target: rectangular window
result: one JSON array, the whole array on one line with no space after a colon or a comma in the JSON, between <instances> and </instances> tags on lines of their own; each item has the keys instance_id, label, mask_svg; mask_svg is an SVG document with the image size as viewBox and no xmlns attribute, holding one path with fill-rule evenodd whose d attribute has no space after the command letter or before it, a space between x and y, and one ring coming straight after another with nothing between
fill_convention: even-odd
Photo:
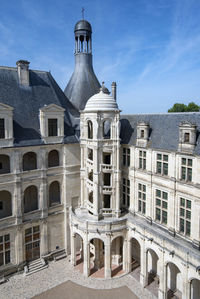
<instances>
[{"instance_id":1,"label":"rectangular window","mask_svg":"<svg viewBox=\"0 0 200 299\"><path fill-rule=\"evenodd\" d=\"M10 263L10 236L8 233L7 235L1 236L0 237L0 266L2 266Z\"/></svg>"},{"instance_id":2,"label":"rectangular window","mask_svg":"<svg viewBox=\"0 0 200 299\"><path fill-rule=\"evenodd\" d=\"M180 232L187 236L190 236L191 228L191 201L184 198L180 198L180 211L179 209L180 215L179 214L180 222Z\"/></svg>"},{"instance_id":3,"label":"rectangular window","mask_svg":"<svg viewBox=\"0 0 200 299\"><path fill-rule=\"evenodd\" d=\"M4 139L5 137L5 123L4 119L0 119L0 139Z\"/></svg>"},{"instance_id":4,"label":"rectangular window","mask_svg":"<svg viewBox=\"0 0 200 299\"><path fill-rule=\"evenodd\" d=\"M144 151L140 150L139 153L139 168L145 170L146 168L146 151Z\"/></svg>"},{"instance_id":5,"label":"rectangular window","mask_svg":"<svg viewBox=\"0 0 200 299\"><path fill-rule=\"evenodd\" d=\"M130 165L130 149L128 148L123 148L123 165L129 167Z\"/></svg>"},{"instance_id":6,"label":"rectangular window","mask_svg":"<svg viewBox=\"0 0 200 299\"><path fill-rule=\"evenodd\" d=\"M167 203L168 197L168 193L160 190L156 189L156 197L155 204L156 208L155 212L156 216L156 220L163 224L167 224L167 217L168 201Z\"/></svg>"},{"instance_id":7,"label":"rectangular window","mask_svg":"<svg viewBox=\"0 0 200 299\"><path fill-rule=\"evenodd\" d=\"M48 119L48 136L55 136L59 135L57 133L57 119Z\"/></svg>"},{"instance_id":8,"label":"rectangular window","mask_svg":"<svg viewBox=\"0 0 200 299\"><path fill-rule=\"evenodd\" d=\"M130 205L130 180L123 178L123 206L127 207L128 209Z\"/></svg>"},{"instance_id":9,"label":"rectangular window","mask_svg":"<svg viewBox=\"0 0 200 299\"><path fill-rule=\"evenodd\" d=\"M168 175L168 155L164 154L157 154L157 168L156 172L159 174L164 175Z\"/></svg>"},{"instance_id":10,"label":"rectangular window","mask_svg":"<svg viewBox=\"0 0 200 299\"><path fill-rule=\"evenodd\" d=\"M138 211L143 214L147 213L146 212L146 185L140 184L139 182L138 187Z\"/></svg>"},{"instance_id":11,"label":"rectangular window","mask_svg":"<svg viewBox=\"0 0 200 299\"><path fill-rule=\"evenodd\" d=\"M4 202L0 201L0 210L3 210L3 203Z\"/></svg>"},{"instance_id":12,"label":"rectangular window","mask_svg":"<svg viewBox=\"0 0 200 299\"><path fill-rule=\"evenodd\" d=\"M181 158L181 180L190 181L191 183L192 179L192 159L185 158Z\"/></svg>"}]
</instances>

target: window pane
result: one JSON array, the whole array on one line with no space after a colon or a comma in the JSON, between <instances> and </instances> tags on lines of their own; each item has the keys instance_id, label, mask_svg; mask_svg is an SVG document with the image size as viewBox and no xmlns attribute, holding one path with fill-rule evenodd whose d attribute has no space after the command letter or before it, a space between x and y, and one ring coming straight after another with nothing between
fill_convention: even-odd
<instances>
[{"instance_id":1,"label":"window pane","mask_svg":"<svg viewBox=\"0 0 200 299\"><path fill-rule=\"evenodd\" d=\"M29 228L25 230L25 235L28 235L32 233L32 228Z\"/></svg>"},{"instance_id":2,"label":"window pane","mask_svg":"<svg viewBox=\"0 0 200 299\"><path fill-rule=\"evenodd\" d=\"M181 204L180 202L181 206L183 206L184 208L185 204L185 199L183 198L181 198Z\"/></svg>"},{"instance_id":3,"label":"window pane","mask_svg":"<svg viewBox=\"0 0 200 299\"><path fill-rule=\"evenodd\" d=\"M48 136L57 136L57 119L48 119Z\"/></svg>"},{"instance_id":4,"label":"window pane","mask_svg":"<svg viewBox=\"0 0 200 299\"><path fill-rule=\"evenodd\" d=\"M157 173L161 173L161 162L157 162Z\"/></svg>"},{"instance_id":5,"label":"window pane","mask_svg":"<svg viewBox=\"0 0 200 299\"><path fill-rule=\"evenodd\" d=\"M0 119L0 137L1 139L5 138L5 130L4 119Z\"/></svg>"},{"instance_id":6,"label":"window pane","mask_svg":"<svg viewBox=\"0 0 200 299\"><path fill-rule=\"evenodd\" d=\"M146 203L144 201L143 206L143 212L145 215L146 211Z\"/></svg>"},{"instance_id":7,"label":"window pane","mask_svg":"<svg viewBox=\"0 0 200 299\"><path fill-rule=\"evenodd\" d=\"M163 173L164 175L168 175L168 165L169 164L165 163L163 165Z\"/></svg>"},{"instance_id":8,"label":"window pane","mask_svg":"<svg viewBox=\"0 0 200 299\"><path fill-rule=\"evenodd\" d=\"M0 253L0 266L4 265L3 254L4 253Z\"/></svg>"},{"instance_id":9,"label":"window pane","mask_svg":"<svg viewBox=\"0 0 200 299\"><path fill-rule=\"evenodd\" d=\"M180 231L183 232L184 232L184 219L180 219Z\"/></svg>"},{"instance_id":10,"label":"window pane","mask_svg":"<svg viewBox=\"0 0 200 299\"><path fill-rule=\"evenodd\" d=\"M164 155L163 158L164 161L168 161L168 155Z\"/></svg>"},{"instance_id":11,"label":"window pane","mask_svg":"<svg viewBox=\"0 0 200 299\"><path fill-rule=\"evenodd\" d=\"M168 194L165 192L163 192L162 195L163 199L167 200Z\"/></svg>"},{"instance_id":12,"label":"window pane","mask_svg":"<svg viewBox=\"0 0 200 299\"><path fill-rule=\"evenodd\" d=\"M187 209L186 213L186 217L187 219L191 219L191 211L188 211Z\"/></svg>"},{"instance_id":13,"label":"window pane","mask_svg":"<svg viewBox=\"0 0 200 299\"><path fill-rule=\"evenodd\" d=\"M162 155L161 154L157 154L157 160L161 160L162 159Z\"/></svg>"},{"instance_id":14,"label":"window pane","mask_svg":"<svg viewBox=\"0 0 200 299\"><path fill-rule=\"evenodd\" d=\"M188 166L192 166L192 159L188 159Z\"/></svg>"},{"instance_id":15,"label":"window pane","mask_svg":"<svg viewBox=\"0 0 200 299\"><path fill-rule=\"evenodd\" d=\"M186 203L187 201L187 206L186 204L187 208L191 209L191 201L187 200Z\"/></svg>"},{"instance_id":16,"label":"window pane","mask_svg":"<svg viewBox=\"0 0 200 299\"><path fill-rule=\"evenodd\" d=\"M160 199L156 199L156 204L157 206L161 206L161 200Z\"/></svg>"},{"instance_id":17,"label":"window pane","mask_svg":"<svg viewBox=\"0 0 200 299\"><path fill-rule=\"evenodd\" d=\"M138 184L139 187L139 190L142 190L142 186L139 182L139 186Z\"/></svg>"},{"instance_id":18,"label":"window pane","mask_svg":"<svg viewBox=\"0 0 200 299\"><path fill-rule=\"evenodd\" d=\"M139 210L141 213L141 201L139 199Z\"/></svg>"},{"instance_id":19,"label":"window pane","mask_svg":"<svg viewBox=\"0 0 200 299\"><path fill-rule=\"evenodd\" d=\"M185 210L181 208L180 211L180 216L184 217L185 213Z\"/></svg>"},{"instance_id":20,"label":"window pane","mask_svg":"<svg viewBox=\"0 0 200 299\"><path fill-rule=\"evenodd\" d=\"M3 236L0 236L0 243L3 243Z\"/></svg>"},{"instance_id":21,"label":"window pane","mask_svg":"<svg viewBox=\"0 0 200 299\"><path fill-rule=\"evenodd\" d=\"M156 220L160 220L160 209L156 208Z\"/></svg>"},{"instance_id":22,"label":"window pane","mask_svg":"<svg viewBox=\"0 0 200 299\"><path fill-rule=\"evenodd\" d=\"M185 167L181 167L181 179L185 180L186 178L186 168Z\"/></svg>"},{"instance_id":23,"label":"window pane","mask_svg":"<svg viewBox=\"0 0 200 299\"><path fill-rule=\"evenodd\" d=\"M166 224L167 224L167 212L166 211L162 211L162 222Z\"/></svg>"},{"instance_id":24,"label":"window pane","mask_svg":"<svg viewBox=\"0 0 200 299\"><path fill-rule=\"evenodd\" d=\"M10 240L10 235L9 234L4 236L4 240L5 242Z\"/></svg>"},{"instance_id":25,"label":"window pane","mask_svg":"<svg viewBox=\"0 0 200 299\"><path fill-rule=\"evenodd\" d=\"M184 158L182 158L182 165L186 165L186 159Z\"/></svg>"},{"instance_id":26,"label":"window pane","mask_svg":"<svg viewBox=\"0 0 200 299\"><path fill-rule=\"evenodd\" d=\"M188 181L192 181L192 169L190 168L188 168Z\"/></svg>"},{"instance_id":27,"label":"window pane","mask_svg":"<svg viewBox=\"0 0 200 299\"><path fill-rule=\"evenodd\" d=\"M147 158L146 157L146 151L143 152L143 157Z\"/></svg>"},{"instance_id":28,"label":"window pane","mask_svg":"<svg viewBox=\"0 0 200 299\"><path fill-rule=\"evenodd\" d=\"M6 251L8 252L5 252L5 264L11 263L10 262L10 251Z\"/></svg>"},{"instance_id":29,"label":"window pane","mask_svg":"<svg viewBox=\"0 0 200 299\"><path fill-rule=\"evenodd\" d=\"M143 169L146 169L146 159L143 159Z\"/></svg>"},{"instance_id":30,"label":"window pane","mask_svg":"<svg viewBox=\"0 0 200 299\"><path fill-rule=\"evenodd\" d=\"M156 190L156 196L161 197L161 191L157 189Z\"/></svg>"},{"instance_id":31,"label":"window pane","mask_svg":"<svg viewBox=\"0 0 200 299\"><path fill-rule=\"evenodd\" d=\"M143 157L142 156L142 151L139 151L139 156Z\"/></svg>"},{"instance_id":32,"label":"window pane","mask_svg":"<svg viewBox=\"0 0 200 299\"><path fill-rule=\"evenodd\" d=\"M162 207L165 209L167 209L167 202L163 201L162 202Z\"/></svg>"},{"instance_id":33,"label":"window pane","mask_svg":"<svg viewBox=\"0 0 200 299\"><path fill-rule=\"evenodd\" d=\"M190 235L190 224L191 226L190 222L186 221L186 235Z\"/></svg>"},{"instance_id":34,"label":"window pane","mask_svg":"<svg viewBox=\"0 0 200 299\"><path fill-rule=\"evenodd\" d=\"M139 168L142 168L142 158L139 158Z\"/></svg>"}]
</instances>

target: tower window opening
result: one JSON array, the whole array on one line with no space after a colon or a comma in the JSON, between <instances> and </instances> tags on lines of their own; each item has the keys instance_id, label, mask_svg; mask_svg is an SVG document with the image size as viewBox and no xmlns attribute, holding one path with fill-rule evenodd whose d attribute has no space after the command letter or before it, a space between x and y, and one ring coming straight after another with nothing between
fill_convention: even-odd
<instances>
[{"instance_id":1,"label":"tower window opening","mask_svg":"<svg viewBox=\"0 0 200 299\"><path fill-rule=\"evenodd\" d=\"M103 153L103 164L107 164L110 165L111 163L111 154L109 153Z\"/></svg>"},{"instance_id":2,"label":"tower window opening","mask_svg":"<svg viewBox=\"0 0 200 299\"><path fill-rule=\"evenodd\" d=\"M103 201L103 205L105 209L110 209L110 195L106 194L104 194Z\"/></svg>"},{"instance_id":3,"label":"tower window opening","mask_svg":"<svg viewBox=\"0 0 200 299\"><path fill-rule=\"evenodd\" d=\"M91 121L88 121L88 139L93 139L93 125Z\"/></svg>"},{"instance_id":4,"label":"tower window opening","mask_svg":"<svg viewBox=\"0 0 200 299\"><path fill-rule=\"evenodd\" d=\"M92 160L93 162L93 150L89 148L88 151L88 159Z\"/></svg>"},{"instance_id":5,"label":"tower window opening","mask_svg":"<svg viewBox=\"0 0 200 299\"><path fill-rule=\"evenodd\" d=\"M110 126L110 121L106 120L105 122L104 120L103 127L103 138L106 139L110 139L111 135L110 132L110 128L111 124Z\"/></svg>"},{"instance_id":6,"label":"tower window opening","mask_svg":"<svg viewBox=\"0 0 200 299\"><path fill-rule=\"evenodd\" d=\"M141 130L141 138L144 138L144 130Z\"/></svg>"},{"instance_id":7,"label":"tower window opening","mask_svg":"<svg viewBox=\"0 0 200 299\"><path fill-rule=\"evenodd\" d=\"M93 171L90 171L88 175L89 180L93 181Z\"/></svg>"},{"instance_id":8,"label":"tower window opening","mask_svg":"<svg viewBox=\"0 0 200 299\"><path fill-rule=\"evenodd\" d=\"M111 184L111 174L109 173L104 173L104 186L110 186Z\"/></svg>"},{"instance_id":9,"label":"tower window opening","mask_svg":"<svg viewBox=\"0 0 200 299\"><path fill-rule=\"evenodd\" d=\"M93 192L92 190L89 194L88 198L91 203L93 203Z\"/></svg>"},{"instance_id":10,"label":"tower window opening","mask_svg":"<svg viewBox=\"0 0 200 299\"><path fill-rule=\"evenodd\" d=\"M189 142L190 140L190 134L189 133L185 133L184 136L184 142Z\"/></svg>"}]
</instances>

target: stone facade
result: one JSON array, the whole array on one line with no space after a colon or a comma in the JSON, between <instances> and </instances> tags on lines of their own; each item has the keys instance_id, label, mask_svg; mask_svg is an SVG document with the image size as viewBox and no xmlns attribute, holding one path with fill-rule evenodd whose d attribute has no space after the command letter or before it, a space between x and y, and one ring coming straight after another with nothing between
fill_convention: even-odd
<instances>
[{"instance_id":1,"label":"stone facade","mask_svg":"<svg viewBox=\"0 0 200 299\"><path fill-rule=\"evenodd\" d=\"M112 83L112 96L103 83L100 92L89 98L79 115L48 73L28 70L29 62L20 60L17 64L17 68L0 68L0 91L3 99L0 105L0 275L8 275L21 269L32 260L39 258L50 259L61 250L71 256L71 263L75 266L78 262L83 264L83 274L87 277L93 272L104 268L104 278L112 278L117 267L121 268L122 272L135 274L143 287L148 287L153 282L159 299L167 298L174 295L180 298L198 298L200 291L200 201L199 193L200 171L200 142L198 133L200 129L200 114L158 115L147 116L121 115L116 102L116 83ZM91 27L89 23L79 21L75 27L76 49L75 53L76 59L91 60L89 65L83 63L80 70L89 67L88 73L93 75L91 49L91 39L87 40L87 34L91 37ZM12 73L12 85L19 91L8 94L1 83L6 73ZM68 83L67 91L72 96L70 100L73 105L73 90L75 83ZM13 94L20 94L18 105L12 100ZM79 69L77 65L73 76L73 82ZM83 107L79 97L76 105ZM24 111L21 111L20 101L24 103ZM82 34L85 29L87 33L82 41ZM95 76L96 85L95 91L99 84ZM79 95L85 90L79 89ZM92 95L90 90L85 93ZM84 88L90 86L85 83ZM17 78L15 84L13 78Z\"/></svg>"}]
</instances>

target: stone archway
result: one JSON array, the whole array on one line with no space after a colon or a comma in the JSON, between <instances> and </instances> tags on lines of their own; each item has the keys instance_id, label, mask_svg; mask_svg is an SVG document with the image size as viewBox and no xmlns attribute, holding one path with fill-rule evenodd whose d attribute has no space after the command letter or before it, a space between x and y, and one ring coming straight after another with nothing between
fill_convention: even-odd
<instances>
[{"instance_id":1,"label":"stone archway","mask_svg":"<svg viewBox=\"0 0 200 299\"><path fill-rule=\"evenodd\" d=\"M90 275L92 275L94 277L104 278L104 243L101 239L97 238L94 238L90 240L89 247L89 252L90 264L89 269Z\"/></svg>"},{"instance_id":2,"label":"stone archway","mask_svg":"<svg viewBox=\"0 0 200 299\"><path fill-rule=\"evenodd\" d=\"M190 295L189 299L194 299L199 298L200 294L200 280L198 279L192 279L190 283Z\"/></svg>"},{"instance_id":3,"label":"stone archway","mask_svg":"<svg viewBox=\"0 0 200 299\"><path fill-rule=\"evenodd\" d=\"M113 277L121 274L124 273L123 270L123 248L124 240L122 236L118 236L120 237L116 237L112 242L111 247L111 276Z\"/></svg>"},{"instance_id":4,"label":"stone archway","mask_svg":"<svg viewBox=\"0 0 200 299\"><path fill-rule=\"evenodd\" d=\"M154 295L158 296L159 281L159 277L157 272L158 262L159 258L155 251L152 249L148 249L146 253L147 263L148 282L147 289L149 289Z\"/></svg>"},{"instance_id":5,"label":"stone archway","mask_svg":"<svg viewBox=\"0 0 200 299\"><path fill-rule=\"evenodd\" d=\"M72 236L73 240L71 246L71 263L79 270L83 273L83 263L84 259L83 248L83 240L81 236L77 233L76 233Z\"/></svg>"},{"instance_id":6,"label":"stone archway","mask_svg":"<svg viewBox=\"0 0 200 299\"><path fill-rule=\"evenodd\" d=\"M177 266L174 263L170 262L169 262L166 267L167 267L167 278L166 276L167 282L167 297L168 299L173 298L181 299L182 297L182 281L181 272Z\"/></svg>"},{"instance_id":7,"label":"stone archway","mask_svg":"<svg viewBox=\"0 0 200 299\"><path fill-rule=\"evenodd\" d=\"M131 273L139 282L140 280L140 276L141 266L140 268L141 260L140 262L141 256L141 248L139 242L134 238L132 238L130 242L131 242L131 268Z\"/></svg>"}]
</instances>

